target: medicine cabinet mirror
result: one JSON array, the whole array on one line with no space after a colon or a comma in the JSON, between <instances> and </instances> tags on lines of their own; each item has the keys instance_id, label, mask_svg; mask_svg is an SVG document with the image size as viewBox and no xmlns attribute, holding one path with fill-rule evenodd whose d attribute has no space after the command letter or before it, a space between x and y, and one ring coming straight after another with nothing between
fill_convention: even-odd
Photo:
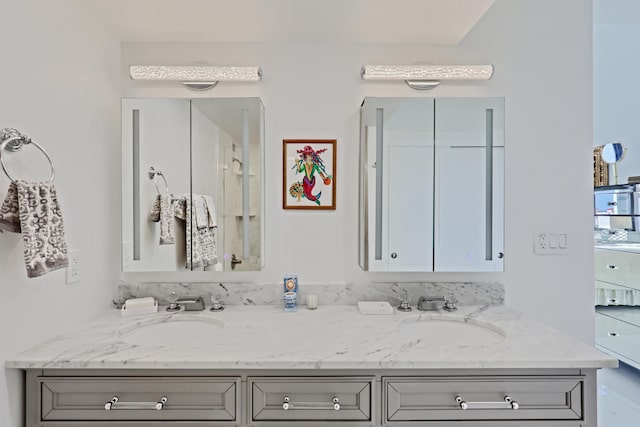
<instances>
[{"instance_id":1,"label":"medicine cabinet mirror","mask_svg":"<svg viewBox=\"0 0 640 427\"><path fill-rule=\"evenodd\" d=\"M239 98L157 99L122 99L122 270L127 272L176 271L254 271L263 268L264 250L263 164L264 158L264 108L259 98Z\"/></svg>"},{"instance_id":2,"label":"medicine cabinet mirror","mask_svg":"<svg viewBox=\"0 0 640 427\"><path fill-rule=\"evenodd\" d=\"M369 271L463 272L503 271L504 187L504 98L365 98L361 108L360 151L360 266Z\"/></svg>"}]
</instances>

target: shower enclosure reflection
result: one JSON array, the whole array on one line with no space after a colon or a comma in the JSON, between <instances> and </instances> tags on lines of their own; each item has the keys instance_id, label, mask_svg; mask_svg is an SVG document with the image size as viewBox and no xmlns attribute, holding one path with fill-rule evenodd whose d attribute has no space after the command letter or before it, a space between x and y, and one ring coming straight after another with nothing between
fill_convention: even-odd
<instances>
[{"instance_id":1,"label":"shower enclosure reflection","mask_svg":"<svg viewBox=\"0 0 640 427\"><path fill-rule=\"evenodd\" d=\"M200 98L196 99L123 99L122 104L122 208L122 267L125 272L165 271L253 271L262 269L264 237L263 192L264 108L259 98Z\"/></svg>"}]
</instances>

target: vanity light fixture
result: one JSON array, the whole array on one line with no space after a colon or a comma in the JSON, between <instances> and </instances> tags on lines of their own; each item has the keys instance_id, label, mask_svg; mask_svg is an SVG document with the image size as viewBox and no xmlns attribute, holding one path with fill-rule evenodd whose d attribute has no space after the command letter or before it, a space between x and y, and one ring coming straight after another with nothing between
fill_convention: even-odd
<instances>
[{"instance_id":1,"label":"vanity light fixture","mask_svg":"<svg viewBox=\"0 0 640 427\"><path fill-rule=\"evenodd\" d=\"M389 81L404 80L409 87L418 90L427 90L432 89L439 85L442 80L489 80L493 75L494 68L493 65L364 65L361 70L361 78L364 80L385 80Z\"/></svg>"},{"instance_id":2,"label":"vanity light fixture","mask_svg":"<svg viewBox=\"0 0 640 427\"><path fill-rule=\"evenodd\" d=\"M155 66L133 65L130 68L130 77L134 80L144 80L155 81L159 80L174 81L179 81L187 87L194 90L205 90L213 88L221 81L249 82L260 81L262 76L261 68L257 66L211 66L205 65L183 66Z\"/></svg>"}]
</instances>

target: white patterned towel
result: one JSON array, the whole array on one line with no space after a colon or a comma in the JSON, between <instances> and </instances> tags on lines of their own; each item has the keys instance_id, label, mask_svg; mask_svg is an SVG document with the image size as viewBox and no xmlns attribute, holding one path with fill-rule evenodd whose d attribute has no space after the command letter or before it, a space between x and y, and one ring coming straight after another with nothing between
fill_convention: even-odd
<instances>
[{"instance_id":1,"label":"white patterned towel","mask_svg":"<svg viewBox=\"0 0 640 427\"><path fill-rule=\"evenodd\" d=\"M28 278L37 277L58 269L68 267L67 247L64 236L64 226L60 207L55 188L52 182L28 182L19 180L10 184L8 193L0 209L0 228L13 232L22 233L24 248L24 255Z\"/></svg>"},{"instance_id":2,"label":"white patterned towel","mask_svg":"<svg viewBox=\"0 0 640 427\"><path fill-rule=\"evenodd\" d=\"M186 268L190 270L201 267L204 268L217 264L217 246L215 232L217 225L217 220L214 216L213 199L207 196L192 194L188 194L179 198L175 206L175 216L179 219L184 220L186 225Z\"/></svg>"},{"instance_id":3,"label":"white patterned towel","mask_svg":"<svg viewBox=\"0 0 640 427\"><path fill-rule=\"evenodd\" d=\"M159 195L155 198L149 215L149 219L154 222L160 222L160 245L169 245L175 243L175 229L174 218L173 195L167 193Z\"/></svg>"}]
</instances>

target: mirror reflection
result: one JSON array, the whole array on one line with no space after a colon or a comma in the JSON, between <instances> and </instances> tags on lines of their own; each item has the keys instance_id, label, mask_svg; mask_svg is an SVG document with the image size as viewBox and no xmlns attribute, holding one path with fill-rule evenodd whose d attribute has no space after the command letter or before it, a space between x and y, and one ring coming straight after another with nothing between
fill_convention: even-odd
<instances>
[{"instance_id":1,"label":"mirror reflection","mask_svg":"<svg viewBox=\"0 0 640 427\"><path fill-rule=\"evenodd\" d=\"M602 158L605 162L609 164L613 164L618 162L622 160L626 154L626 148L621 143L617 142L612 142L603 146L602 153Z\"/></svg>"},{"instance_id":2,"label":"mirror reflection","mask_svg":"<svg viewBox=\"0 0 640 427\"><path fill-rule=\"evenodd\" d=\"M360 149L360 264L365 271L462 272L502 271L504 254L504 99L500 98L365 98L361 108Z\"/></svg>"},{"instance_id":3,"label":"mirror reflection","mask_svg":"<svg viewBox=\"0 0 640 427\"><path fill-rule=\"evenodd\" d=\"M263 169L264 109L259 98L202 98L194 99L123 99L122 104L123 179L122 197L123 215L122 243L123 271L250 271L262 269L263 255Z\"/></svg>"},{"instance_id":4,"label":"mirror reflection","mask_svg":"<svg viewBox=\"0 0 640 427\"><path fill-rule=\"evenodd\" d=\"M613 141L603 146L601 154L602 160L612 166L613 172L614 181L614 185L618 185L618 178L617 163L623 160L626 154L627 150L620 142Z\"/></svg>"}]
</instances>

